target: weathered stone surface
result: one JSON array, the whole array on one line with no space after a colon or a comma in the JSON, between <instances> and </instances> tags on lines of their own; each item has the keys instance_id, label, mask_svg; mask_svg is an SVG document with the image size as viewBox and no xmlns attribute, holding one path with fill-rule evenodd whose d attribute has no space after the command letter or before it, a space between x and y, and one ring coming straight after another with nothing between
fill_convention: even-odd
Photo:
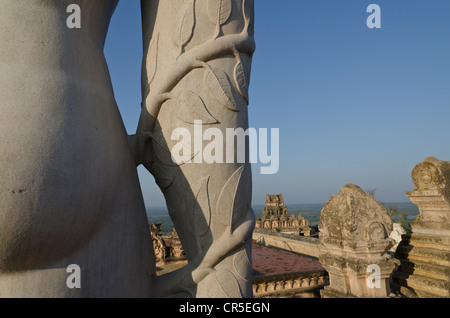
<instances>
[{"instance_id":1,"label":"weathered stone surface","mask_svg":"<svg viewBox=\"0 0 450 318\"><path fill-rule=\"evenodd\" d=\"M394 242L389 237L392 230L392 221L384 207L371 195L367 194L359 187L355 185L346 185L338 194L334 196L326 203L321 212L319 227L320 231L320 240L328 252L320 256L320 262L328 272L330 277L330 285L322 291L322 297L386 297L390 294L389 283L389 276L396 266L396 263L387 252ZM379 270L377 278L380 282L380 286L374 287L368 284L373 266Z\"/></svg>"},{"instance_id":2,"label":"weathered stone surface","mask_svg":"<svg viewBox=\"0 0 450 318\"><path fill-rule=\"evenodd\" d=\"M367 253L376 257L383 254L392 243L389 236L393 228L392 221L384 207L372 196L366 193L359 187L355 185L347 185L342 189L338 195L334 196L326 203L321 212L319 227L321 233L320 240L324 245L337 248L342 252L342 255L353 255L361 251Z\"/></svg>"},{"instance_id":3,"label":"weathered stone surface","mask_svg":"<svg viewBox=\"0 0 450 318\"><path fill-rule=\"evenodd\" d=\"M412 178L414 185L414 190L407 193L412 202L418 206L420 213L411 224L412 235L403 235L403 239L396 251L396 256L402 264L394 274L394 282L399 291L410 297L450 297L450 161L441 161L433 157L429 157L415 167L412 172Z\"/></svg>"}]
</instances>

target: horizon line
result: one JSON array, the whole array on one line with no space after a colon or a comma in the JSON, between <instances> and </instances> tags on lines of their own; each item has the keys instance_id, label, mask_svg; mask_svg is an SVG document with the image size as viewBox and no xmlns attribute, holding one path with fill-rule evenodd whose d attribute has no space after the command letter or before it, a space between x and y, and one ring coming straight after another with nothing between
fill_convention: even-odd
<instances>
[{"instance_id":1,"label":"horizon line","mask_svg":"<svg viewBox=\"0 0 450 318\"><path fill-rule=\"evenodd\" d=\"M285 203L285 206L288 207L288 205L323 205L327 203L325 202L319 202L321 203L315 202L311 203ZM389 201L385 202L380 202L380 204L385 205L385 204L404 203L413 204L413 205L415 204L410 201ZM151 206L153 207L145 206L146 210L149 209L160 209L162 208L167 209L167 206L157 205L159 206ZM266 204L264 203L252 203L252 207L254 205L260 205L264 206Z\"/></svg>"}]
</instances>

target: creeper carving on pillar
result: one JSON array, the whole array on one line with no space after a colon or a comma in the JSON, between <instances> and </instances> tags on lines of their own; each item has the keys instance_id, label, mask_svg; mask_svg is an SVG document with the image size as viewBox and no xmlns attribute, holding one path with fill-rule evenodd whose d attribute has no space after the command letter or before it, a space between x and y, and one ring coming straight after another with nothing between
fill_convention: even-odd
<instances>
[{"instance_id":1,"label":"creeper carving on pillar","mask_svg":"<svg viewBox=\"0 0 450 318\"><path fill-rule=\"evenodd\" d=\"M145 58L144 56L142 83L143 101L142 113L136 135L130 137L137 164L143 164L152 174L164 194L170 215L178 232L189 262L186 267L156 279L153 288L155 296L220 297L252 297L251 239L255 218L251 206L251 171L249 163L203 163L202 153L193 148L191 160L181 163L172 161L171 152L174 146L171 136L174 129L183 128L194 134L194 123L200 119L204 126L213 127L225 134L227 128L248 128L248 89L252 56L255 49L253 20L254 0L187 0L183 1L142 1ZM224 145L223 153L227 153Z\"/></svg>"}]
</instances>

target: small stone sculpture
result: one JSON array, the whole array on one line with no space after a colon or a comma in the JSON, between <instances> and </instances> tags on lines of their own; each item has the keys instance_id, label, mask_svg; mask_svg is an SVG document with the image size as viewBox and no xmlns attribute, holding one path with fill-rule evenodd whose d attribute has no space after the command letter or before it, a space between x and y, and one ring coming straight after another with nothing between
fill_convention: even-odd
<instances>
[{"instance_id":1,"label":"small stone sculpture","mask_svg":"<svg viewBox=\"0 0 450 318\"><path fill-rule=\"evenodd\" d=\"M390 294L389 281L390 274L396 268L396 263L387 252L393 243L389 236L392 230L392 221L384 207L371 195L364 192L359 186L349 184L342 188L339 194L330 198L321 211L319 227L320 232L320 240L328 252L320 256L321 265L329 272L330 284L322 292L322 297L386 297Z\"/></svg>"}]
</instances>

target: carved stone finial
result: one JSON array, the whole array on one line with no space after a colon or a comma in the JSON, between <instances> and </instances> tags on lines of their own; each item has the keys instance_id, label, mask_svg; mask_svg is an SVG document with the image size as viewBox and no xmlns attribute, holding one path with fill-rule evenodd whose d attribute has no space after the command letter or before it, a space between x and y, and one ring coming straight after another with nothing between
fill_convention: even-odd
<instances>
[{"instance_id":1,"label":"carved stone finial","mask_svg":"<svg viewBox=\"0 0 450 318\"><path fill-rule=\"evenodd\" d=\"M393 227L393 223L386 210L372 195L367 194L358 186L350 184L343 187L338 194L329 199L321 211L319 227L321 233L320 240L327 250L327 253L320 256L320 262L330 274L330 284L322 292L322 297L386 297L390 294L389 283L389 276L396 266L396 262L387 253L393 242L389 237Z\"/></svg>"},{"instance_id":2,"label":"carved stone finial","mask_svg":"<svg viewBox=\"0 0 450 318\"><path fill-rule=\"evenodd\" d=\"M412 171L412 178L414 185L414 191L407 192L407 195L413 203L419 207L420 215L416 217L416 221L431 222L437 222L436 226L442 226L442 224L450 222L450 161L441 161L433 157L428 157L423 162L418 164Z\"/></svg>"},{"instance_id":3,"label":"carved stone finial","mask_svg":"<svg viewBox=\"0 0 450 318\"><path fill-rule=\"evenodd\" d=\"M320 239L323 244L341 249L348 254L358 253L362 251L369 252L375 251L380 255L387 251L392 243L388 236L393 228L392 221L384 207L371 195L367 194L358 186L350 184L343 187L339 194L332 197L322 209L319 226L321 233Z\"/></svg>"}]
</instances>

